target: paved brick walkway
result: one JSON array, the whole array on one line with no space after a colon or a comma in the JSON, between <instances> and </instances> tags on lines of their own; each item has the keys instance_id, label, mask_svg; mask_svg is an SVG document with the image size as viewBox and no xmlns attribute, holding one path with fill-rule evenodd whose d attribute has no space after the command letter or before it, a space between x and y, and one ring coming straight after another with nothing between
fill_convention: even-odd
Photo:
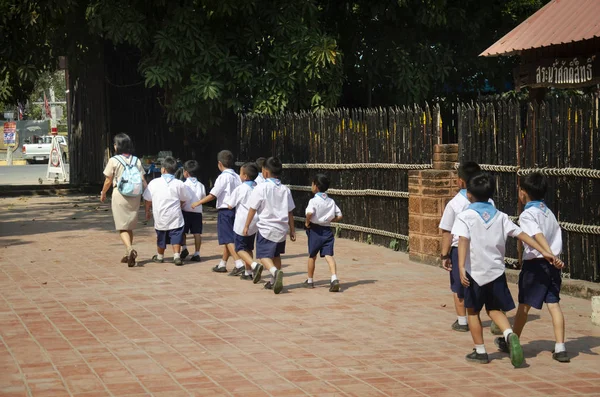
<instances>
[{"instance_id":1,"label":"paved brick walkway","mask_svg":"<svg viewBox=\"0 0 600 397\"><path fill-rule=\"evenodd\" d=\"M590 324L590 302L565 296L563 302L568 328L567 348L574 357L570 364L558 364L551 359L552 331L547 311L535 313L523 339L528 366L513 370L507 357L495 351L492 338L486 331L486 345L493 361L485 366L466 363L463 356L473 348L470 336L448 330L454 319L451 297L447 290L447 274L440 269L408 262L407 255L346 240L338 240L336 249L343 292L329 294L326 265L319 261L317 271L318 289L306 290L299 285L305 278L305 238L301 233L284 258L286 290L279 297L249 282L209 272L219 253L215 238L214 216L209 215L202 262L178 268L173 265L147 263L154 250L153 228L144 225L135 235L143 266L131 269L118 262L123 253L107 207L85 197L0 199L0 396L269 396L370 396L439 395L464 396L600 395L600 328Z\"/></svg>"}]
</instances>

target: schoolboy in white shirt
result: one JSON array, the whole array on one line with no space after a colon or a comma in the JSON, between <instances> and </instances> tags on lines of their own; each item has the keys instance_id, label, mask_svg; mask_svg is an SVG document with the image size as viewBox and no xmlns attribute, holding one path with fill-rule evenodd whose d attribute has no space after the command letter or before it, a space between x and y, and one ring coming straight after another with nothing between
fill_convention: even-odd
<instances>
[{"instance_id":1,"label":"schoolboy in white shirt","mask_svg":"<svg viewBox=\"0 0 600 397\"><path fill-rule=\"evenodd\" d=\"M560 305L561 271L565 264L558 260L552 265L536 250L525 243L523 255L523 263L519 279L519 303L517 313L515 317L513 330L520 337L527 320L529 311L532 307L541 310L544 303L546 303L552 319L555 339L555 347L552 355L553 359L559 362L566 363L570 361L565 346L565 321ZM562 248L562 231L554 214L546 205L544 200L548 187L546 179L541 173L532 173L520 178L519 200L526 206L519 218L519 224L523 231L541 245L546 251L551 252L555 255L560 255ZM501 351L508 352L508 347L504 341L498 338L495 343Z\"/></svg>"},{"instance_id":2,"label":"schoolboy in white shirt","mask_svg":"<svg viewBox=\"0 0 600 397\"><path fill-rule=\"evenodd\" d=\"M275 294L279 294L283 288L283 273L281 269L281 254L285 253L286 236L289 232L291 241L296 240L293 212L295 205L289 188L282 184L279 178L282 171L282 165L279 159L271 157L265 161L263 171L266 182L259 185L252 192L249 203L249 211L244 230L244 235L249 235L249 229L254 217L258 214L259 219L257 224L258 228L256 248L256 256L263 265L255 263L251 265L254 272L254 284L260 281L264 265L271 274L273 279L265 284L265 289L273 289Z\"/></svg>"},{"instance_id":3,"label":"schoolboy in white shirt","mask_svg":"<svg viewBox=\"0 0 600 397\"><path fill-rule=\"evenodd\" d=\"M159 263L164 263L164 255L167 244L171 244L173 249L175 265L180 266L184 264L180 256L180 252L184 237L184 220L182 212L182 206L186 201L190 200L190 196L183 182L173 177L177 169L177 163L175 159L171 157L167 157L162 161L161 174L161 178L156 178L149 183L147 188L144 192L143 197L146 201L146 219L149 220L151 216L150 208L154 219L154 225L157 235L157 254L153 256L152 261Z\"/></svg>"},{"instance_id":4,"label":"schoolboy in white shirt","mask_svg":"<svg viewBox=\"0 0 600 397\"><path fill-rule=\"evenodd\" d=\"M331 273L330 292L338 292L340 289L340 284L337 276L336 263L334 257L334 244L335 238L331 228L331 222L339 222L342 218L342 214L335 201L328 196L326 192L329 188L330 182L326 175L322 174L317 174L313 180L311 188L312 192L315 196L310 200L305 211L306 217L305 225L308 238L308 248L309 252L308 267L308 278L304 283L305 288L314 288L313 280L315 269L317 254L318 254L327 261Z\"/></svg>"},{"instance_id":5,"label":"schoolboy in white shirt","mask_svg":"<svg viewBox=\"0 0 600 397\"><path fill-rule=\"evenodd\" d=\"M194 245L195 251L190 260L196 262L200 262L200 250L202 241L203 223L203 210L201 205L192 209L191 204L206 197L206 193L205 186L197 179L199 172L199 164L194 160L189 160L184 165L184 169L183 174L185 178L185 185L191 198L185 204L183 208L183 214L185 223L184 230L184 242L182 248L181 257L184 261L189 254L187 246L187 234L192 233L194 240Z\"/></svg>"},{"instance_id":6,"label":"schoolboy in white shirt","mask_svg":"<svg viewBox=\"0 0 600 397\"><path fill-rule=\"evenodd\" d=\"M253 254L255 244L256 234L258 230L257 225L258 217L255 217L250 225L247 237L244 233L244 229L249 210L248 203L252 192L257 185L255 181L258 174L258 169L255 163L245 163L240 169L240 176L243 183L235 189L229 197L225 201L230 209L235 209L236 212L234 225L235 239L235 249L239 256L246 264L244 273L239 277L243 280L253 280L252 269L251 265L254 263Z\"/></svg>"},{"instance_id":7,"label":"schoolboy in white shirt","mask_svg":"<svg viewBox=\"0 0 600 397\"><path fill-rule=\"evenodd\" d=\"M225 201L226 197L230 195L237 186L241 185L241 180L232 168L234 167L234 158L232 153L227 150L223 150L217 154L218 167L221 172L209 194L203 199L192 203L191 207L195 208L211 201L216 200L216 207L218 212L217 223L218 244L224 246L221 261L211 270L214 272L223 273L227 272L226 264L230 256L234 258L235 266L230 275L239 275L243 273L244 269L244 263L239 257L235 251L235 234L233 230L235 215L235 210L229 209Z\"/></svg>"},{"instance_id":8,"label":"schoolboy in white shirt","mask_svg":"<svg viewBox=\"0 0 600 397\"><path fill-rule=\"evenodd\" d=\"M261 157L256 160L256 164L258 168L258 175L255 181L257 184L264 183L266 180L263 175L263 170L264 164L266 160L264 157Z\"/></svg>"},{"instance_id":9,"label":"schoolboy in white shirt","mask_svg":"<svg viewBox=\"0 0 600 397\"><path fill-rule=\"evenodd\" d=\"M463 162L458 168L458 178L457 183L460 190L454 198L448 202L443 213L439 226L442 231L442 239L441 256L443 268L449 271L450 284L450 288L453 294L453 299L457 320L452 324L451 328L456 331L461 332L469 332L468 328L466 310L464 306L464 288L461 283L458 265L458 236L453 235L451 231L457 215L466 210L471 203L468 201L466 186L470 178L481 171L480 166L474 162Z\"/></svg>"},{"instance_id":10,"label":"schoolboy in white shirt","mask_svg":"<svg viewBox=\"0 0 600 397\"><path fill-rule=\"evenodd\" d=\"M462 283L465 288L464 295L464 303L467 310L469 328L475 345L474 351L466 356L467 362L488 363L489 359L485 348L479 311L485 306L487 313L502 331L509 349L512 366L519 367L523 364L524 358L518 335L514 333L504 312L512 310L515 306L506 279L504 257L507 236L515 237L538 250L551 262L558 261L551 253L546 251L533 239L512 222L506 214L497 210L489 201L495 190L495 183L492 175L481 173L472 177L467 184L467 196L471 204L468 209L458 215L452 230L453 234L459 236L458 254L459 268Z\"/></svg>"}]
</instances>

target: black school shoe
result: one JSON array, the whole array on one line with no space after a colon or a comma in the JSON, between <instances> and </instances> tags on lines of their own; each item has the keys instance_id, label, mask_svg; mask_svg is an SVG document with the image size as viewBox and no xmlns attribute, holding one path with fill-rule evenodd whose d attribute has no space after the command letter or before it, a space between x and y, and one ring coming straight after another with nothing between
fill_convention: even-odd
<instances>
[{"instance_id":1,"label":"black school shoe","mask_svg":"<svg viewBox=\"0 0 600 397\"><path fill-rule=\"evenodd\" d=\"M497 337L499 338L495 338L494 343L497 346L499 351L509 354L510 353L509 350L508 345L504 337Z\"/></svg>"},{"instance_id":2,"label":"black school shoe","mask_svg":"<svg viewBox=\"0 0 600 397\"><path fill-rule=\"evenodd\" d=\"M562 363L568 363L571 361L570 360L566 351L555 353L557 352L553 352L552 357L555 360Z\"/></svg>"},{"instance_id":3,"label":"black school shoe","mask_svg":"<svg viewBox=\"0 0 600 397\"><path fill-rule=\"evenodd\" d=\"M252 274L248 275L245 274L245 273L240 276L241 281L242 280L253 280L253 276Z\"/></svg>"},{"instance_id":4,"label":"black school shoe","mask_svg":"<svg viewBox=\"0 0 600 397\"><path fill-rule=\"evenodd\" d=\"M253 279L253 283L256 284L259 282L260 282L263 270L264 270L264 266L261 264L257 264L256 268L253 270L254 274Z\"/></svg>"},{"instance_id":5,"label":"black school shoe","mask_svg":"<svg viewBox=\"0 0 600 397\"><path fill-rule=\"evenodd\" d=\"M458 332L468 332L469 330L469 329L468 325L461 325L457 322L459 321L457 320L452 324L451 329Z\"/></svg>"},{"instance_id":6,"label":"black school shoe","mask_svg":"<svg viewBox=\"0 0 600 397\"><path fill-rule=\"evenodd\" d=\"M181 257L179 258L174 259L174 264L177 266L182 266L184 263Z\"/></svg>"},{"instance_id":7,"label":"black school shoe","mask_svg":"<svg viewBox=\"0 0 600 397\"><path fill-rule=\"evenodd\" d=\"M185 259L189 254L189 253L188 249L184 249L184 251L183 249L181 253L180 256L181 254L181 259Z\"/></svg>"},{"instance_id":8,"label":"black school shoe","mask_svg":"<svg viewBox=\"0 0 600 397\"><path fill-rule=\"evenodd\" d=\"M272 290L273 288L273 283L271 281L267 281L269 282L265 283L263 288L265 289Z\"/></svg>"},{"instance_id":9,"label":"black school shoe","mask_svg":"<svg viewBox=\"0 0 600 397\"><path fill-rule=\"evenodd\" d=\"M213 273L214 272L221 273L227 273L227 271L226 267L219 267L218 265L214 265L216 266L212 268Z\"/></svg>"},{"instance_id":10,"label":"black school shoe","mask_svg":"<svg viewBox=\"0 0 600 397\"><path fill-rule=\"evenodd\" d=\"M331 282L329 292L339 292L340 288L340 284L338 279L335 280Z\"/></svg>"},{"instance_id":11,"label":"black school shoe","mask_svg":"<svg viewBox=\"0 0 600 397\"><path fill-rule=\"evenodd\" d=\"M472 362L481 364L485 364L489 363L488 353L481 354L477 353L476 349L473 349L473 352L469 354L465 357L468 362Z\"/></svg>"},{"instance_id":12,"label":"black school shoe","mask_svg":"<svg viewBox=\"0 0 600 397\"><path fill-rule=\"evenodd\" d=\"M241 268L234 267L234 269L227 275L232 276L239 276L243 274L244 274L245 268L244 266L240 267Z\"/></svg>"},{"instance_id":13,"label":"black school shoe","mask_svg":"<svg viewBox=\"0 0 600 397\"><path fill-rule=\"evenodd\" d=\"M314 283L309 283L308 280L305 280L304 284L303 282L303 287L305 288L314 289Z\"/></svg>"},{"instance_id":14,"label":"black school shoe","mask_svg":"<svg viewBox=\"0 0 600 397\"><path fill-rule=\"evenodd\" d=\"M281 270L277 270L274 275L275 281L273 285L273 290L275 294L279 294L282 291L283 287L283 273Z\"/></svg>"},{"instance_id":15,"label":"black school shoe","mask_svg":"<svg viewBox=\"0 0 600 397\"><path fill-rule=\"evenodd\" d=\"M156 263L164 263L164 259L158 259L158 257L159 256L155 255L152 257L152 261Z\"/></svg>"},{"instance_id":16,"label":"black school shoe","mask_svg":"<svg viewBox=\"0 0 600 397\"><path fill-rule=\"evenodd\" d=\"M200 262L201 260L200 256L199 255L195 255L190 258L190 261L196 262ZM183 256L182 257L183 259Z\"/></svg>"}]
</instances>

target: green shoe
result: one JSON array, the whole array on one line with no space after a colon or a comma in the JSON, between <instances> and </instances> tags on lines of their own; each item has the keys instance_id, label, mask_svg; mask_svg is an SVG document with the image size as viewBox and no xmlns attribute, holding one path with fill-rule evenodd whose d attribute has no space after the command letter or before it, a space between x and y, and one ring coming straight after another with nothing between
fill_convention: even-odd
<instances>
[{"instance_id":1,"label":"green shoe","mask_svg":"<svg viewBox=\"0 0 600 397\"><path fill-rule=\"evenodd\" d=\"M158 259L158 257L159 256L155 255L152 257L152 261L156 263L164 263L164 259Z\"/></svg>"},{"instance_id":2,"label":"green shoe","mask_svg":"<svg viewBox=\"0 0 600 397\"><path fill-rule=\"evenodd\" d=\"M512 333L508 336L509 353L511 360L512 365L516 368L523 366L524 358L523 351L520 343L519 338L516 334Z\"/></svg>"},{"instance_id":3,"label":"green shoe","mask_svg":"<svg viewBox=\"0 0 600 397\"><path fill-rule=\"evenodd\" d=\"M281 270L277 270L274 276L275 277L275 281L273 285L273 290L275 294L279 294L282 291L283 287L283 273Z\"/></svg>"}]
</instances>

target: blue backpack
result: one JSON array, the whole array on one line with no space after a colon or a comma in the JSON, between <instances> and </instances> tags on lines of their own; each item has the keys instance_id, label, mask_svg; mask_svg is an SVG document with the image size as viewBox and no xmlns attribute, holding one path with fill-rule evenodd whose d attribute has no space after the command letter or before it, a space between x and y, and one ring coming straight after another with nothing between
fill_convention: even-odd
<instances>
[{"instance_id":1,"label":"blue backpack","mask_svg":"<svg viewBox=\"0 0 600 397\"><path fill-rule=\"evenodd\" d=\"M138 159L133 155L129 164L125 162L122 156L115 156L113 157L123 165L124 170L117 182L117 189L123 196L134 197L140 196L142 194L143 188L142 176L137 166Z\"/></svg>"}]
</instances>

